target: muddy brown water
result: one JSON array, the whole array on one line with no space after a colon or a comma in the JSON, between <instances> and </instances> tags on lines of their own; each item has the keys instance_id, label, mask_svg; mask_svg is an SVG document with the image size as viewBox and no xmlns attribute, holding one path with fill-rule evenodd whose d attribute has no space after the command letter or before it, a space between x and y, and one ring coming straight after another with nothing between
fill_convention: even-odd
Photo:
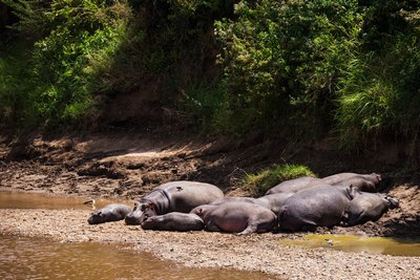
<instances>
[{"instance_id":1,"label":"muddy brown water","mask_svg":"<svg viewBox=\"0 0 420 280\"><path fill-rule=\"evenodd\" d=\"M263 273L223 269L207 269L189 268L172 262L160 260L150 254L126 249L121 245L112 245L89 242L79 243L63 243L40 238L13 236L0 233L0 279L4 280L13 279L88 279L163 279L167 280L182 279L201 280L242 279L246 280L257 279L276 279ZM91 207L84 204L85 198L48 195L37 193L9 192L0 192L0 208L27 209L88 209ZM108 203L116 202L115 200L97 199L96 203L99 208ZM128 204L130 201L118 201Z\"/></svg>"},{"instance_id":2,"label":"muddy brown water","mask_svg":"<svg viewBox=\"0 0 420 280\"><path fill-rule=\"evenodd\" d=\"M196 280L201 279L207 280L234 279L248 280L255 279L275 279L261 273L222 269L194 269L166 261L159 260L151 255L121 248L115 245L108 245L92 243L61 243L42 239L0 235L0 279L6 280L25 279L64 279L68 280L77 279L100 279L104 280L113 279L163 279L167 280L184 279Z\"/></svg>"},{"instance_id":3,"label":"muddy brown water","mask_svg":"<svg viewBox=\"0 0 420 280\"><path fill-rule=\"evenodd\" d=\"M90 200L90 198L74 197L54 195L50 195L42 193L8 192L10 191L0 191L0 209L70 209L92 209L92 203L84 203ZM122 203L130 206L133 205L133 201L118 199L104 199L100 198L95 200L95 206L99 208L111 203Z\"/></svg>"},{"instance_id":4,"label":"muddy brown water","mask_svg":"<svg viewBox=\"0 0 420 280\"><path fill-rule=\"evenodd\" d=\"M399 256L420 256L420 238L403 239L399 238L381 237L368 237L352 235L315 234L308 234L302 238L293 240L289 239L284 239L280 241L280 244L310 248L318 248L320 247L353 252L365 252L377 254L381 254Z\"/></svg>"}]
</instances>

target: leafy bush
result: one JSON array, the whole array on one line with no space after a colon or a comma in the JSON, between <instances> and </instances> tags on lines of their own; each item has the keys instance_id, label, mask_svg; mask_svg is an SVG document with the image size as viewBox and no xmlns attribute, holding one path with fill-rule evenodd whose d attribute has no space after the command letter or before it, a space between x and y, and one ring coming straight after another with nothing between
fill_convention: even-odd
<instances>
[{"instance_id":1,"label":"leafy bush","mask_svg":"<svg viewBox=\"0 0 420 280\"><path fill-rule=\"evenodd\" d=\"M34 121L34 114L32 106L33 101L32 97L29 93L34 85L32 83L28 78L30 74L28 67L30 56L26 50L28 46L20 42L9 46L10 47L0 46L0 126L9 126L15 124L21 126L34 124L32 123L24 123L24 120L30 121L30 120Z\"/></svg>"},{"instance_id":2,"label":"leafy bush","mask_svg":"<svg viewBox=\"0 0 420 280\"><path fill-rule=\"evenodd\" d=\"M375 2L369 9L369 19L375 23L365 26L364 33L366 37L360 53L352 62L347 73L341 79L339 84L338 105L336 119L342 146L353 149L357 147L363 149L364 145L386 136L408 136L415 140L420 128L420 99L418 83L420 79L420 43L419 39L420 29L415 28L416 24L410 22L402 16L402 6L404 1L396 5L396 2L390 1L388 6ZM378 17L387 19L378 21Z\"/></svg>"},{"instance_id":3,"label":"leafy bush","mask_svg":"<svg viewBox=\"0 0 420 280\"><path fill-rule=\"evenodd\" d=\"M58 0L46 3L35 1L6 1L18 14L20 21L17 27L23 34L36 34L32 38L35 42L30 50L30 59L27 67L27 76L21 76L17 73L15 79L19 79L33 86L27 93L31 101L31 107L38 119L50 125L72 122L86 116L92 107L94 98L92 94L99 85L95 84L99 75L106 69L110 67L110 58L119 46L124 37L127 23L131 14L125 1L116 1L96 0L82 1L72 0L68 1ZM15 104L23 110L27 109L21 104ZM6 96L5 92L0 92L0 95Z\"/></svg>"},{"instance_id":4,"label":"leafy bush","mask_svg":"<svg viewBox=\"0 0 420 280\"><path fill-rule=\"evenodd\" d=\"M236 18L232 20L227 19L216 22L216 35L223 46L220 60L223 64L227 90L226 99L228 115L233 126L242 131L255 127L274 129L287 126L295 131L305 131L313 135L318 128L317 123L326 119L325 110L332 107L331 100L336 89L336 81L341 77L359 44L358 37L363 21L363 15L358 8L357 1L330 1L326 0L281 2L266 0L255 2L242 1L235 7Z\"/></svg>"},{"instance_id":5,"label":"leafy bush","mask_svg":"<svg viewBox=\"0 0 420 280\"><path fill-rule=\"evenodd\" d=\"M255 196L258 195L263 195L267 190L283 181L289 180L300 177L305 176L311 176L315 177L315 175L308 167L303 165L289 164L285 164L281 165L274 165L273 167L266 169L254 174L247 174L244 179L242 184L244 189L245 189Z\"/></svg>"}]
</instances>

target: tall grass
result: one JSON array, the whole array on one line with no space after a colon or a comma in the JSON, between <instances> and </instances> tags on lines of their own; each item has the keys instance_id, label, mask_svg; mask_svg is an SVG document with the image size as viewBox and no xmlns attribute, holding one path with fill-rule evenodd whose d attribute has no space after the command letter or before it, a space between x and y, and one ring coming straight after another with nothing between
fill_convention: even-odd
<instances>
[{"instance_id":1,"label":"tall grass","mask_svg":"<svg viewBox=\"0 0 420 280\"><path fill-rule=\"evenodd\" d=\"M304 176L311 176L315 177L315 175L307 166L296 164L284 164L282 165L275 165L270 168L265 169L253 174L247 174L243 180L241 187L247 191L254 196L258 196L262 195L269 189L283 181L289 180Z\"/></svg>"}]
</instances>

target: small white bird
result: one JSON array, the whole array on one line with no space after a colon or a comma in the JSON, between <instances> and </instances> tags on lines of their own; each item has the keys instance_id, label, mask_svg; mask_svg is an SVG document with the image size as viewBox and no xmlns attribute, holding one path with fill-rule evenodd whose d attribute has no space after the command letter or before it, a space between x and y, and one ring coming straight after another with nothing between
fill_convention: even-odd
<instances>
[{"instance_id":1,"label":"small white bird","mask_svg":"<svg viewBox=\"0 0 420 280\"><path fill-rule=\"evenodd\" d=\"M86 205L91 204L91 206L92 210L96 210L96 201L93 199L89 199L91 200L88 200L82 203Z\"/></svg>"}]
</instances>

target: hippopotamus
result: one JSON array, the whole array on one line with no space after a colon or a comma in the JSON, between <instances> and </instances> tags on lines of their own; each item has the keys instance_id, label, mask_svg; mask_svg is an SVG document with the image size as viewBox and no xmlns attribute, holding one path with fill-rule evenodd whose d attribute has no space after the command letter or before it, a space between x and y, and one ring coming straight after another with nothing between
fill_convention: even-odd
<instances>
[{"instance_id":1,"label":"hippopotamus","mask_svg":"<svg viewBox=\"0 0 420 280\"><path fill-rule=\"evenodd\" d=\"M286 200L293 195L294 195L294 193L284 192L279 192L281 193L277 193L266 195L256 199L254 203L258 203L257 204L267 208L274 212L277 216L279 213L280 209L283 205Z\"/></svg>"},{"instance_id":2,"label":"hippopotamus","mask_svg":"<svg viewBox=\"0 0 420 280\"><path fill-rule=\"evenodd\" d=\"M135 202L135 205L131 212L126 216L125 221L127 225L139 225L147 218L151 216L161 215L172 212L188 213L194 208L200 205L207 204L224 197L223 192L217 187L213 185L201 182L185 181L173 181L161 185L155 188L152 192Z\"/></svg>"},{"instance_id":3,"label":"hippopotamus","mask_svg":"<svg viewBox=\"0 0 420 280\"><path fill-rule=\"evenodd\" d=\"M102 223L122 220L131 212L131 208L129 206L122 204L110 204L102 208L97 210L92 213L88 219L88 223L91 224L98 224Z\"/></svg>"},{"instance_id":4,"label":"hippopotamus","mask_svg":"<svg viewBox=\"0 0 420 280\"><path fill-rule=\"evenodd\" d=\"M399 203L397 199L382 193L378 193L356 192L353 199L350 203L349 207L348 212L347 222L344 222L345 225L351 226L364 223L368 221L375 221L379 219L387 210L399 207Z\"/></svg>"},{"instance_id":5,"label":"hippopotamus","mask_svg":"<svg viewBox=\"0 0 420 280\"><path fill-rule=\"evenodd\" d=\"M321 181L326 184L333 185L352 185L356 189L362 191L375 192L377 185L381 182L382 178L381 175L374 173L368 174L346 173L341 173L322 178Z\"/></svg>"},{"instance_id":6,"label":"hippopotamus","mask_svg":"<svg viewBox=\"0 0 420 280\"><path fill-rule=\"evenodd\" d=\"M303 176L305 177L300 177L295 179L284 181L281 183L273 187L266 192L265 195L269 195L271 194L284 192L287 193L295 193L301 190L309 188L318 185L325 185L325 184L321 179L313 177L307 176Z\"/></svg>"},{"instance_id":7,"label":"hippopotamus","mask_svg":"<svg viewBox=\"0 0 420 280\"><path fill-rule=\"evenodd\" d=\"M202 205L192 210L191 213L195 213L203 219L205 225L205 229L209 231L217 231L238 233L238 235L244 235L256 232L260 233L263 232L267 232L273 230L276 224L277 218L275 214L270 210L257 204L243 201L230 201L216 205Z\"/></svg>"},{"instance_id":8,"label":"hippopotamus","mask_svg":"<svg viewBox=\"0 0 420 280\"><path fill-rule=\"evenodd\" d=\"M204 223L202 219L198 215L189 213L191 214L176 212L172 212L163 215L153 216L149 217L141 223L141 227L146 230L155 230L178 231L183 231L202 230L204 227Z\"/></svg>"},{"instance_id":9,"label":"hippopotamus","mask_svg":"<svg viewBox=\"0 0 420 280\"><path fill-rule=\"evenodd\" d=\"M279 223L280 229L291 231L306 230L315 230L317 226L324 226L331 227L340 223L348 208L351 200L354 196L355 191L352 186L344 187L336 187L332 188L329 184L324 186L319 186L300 191L289 197L284 203L279 212Z\"/></svg>"}]
</instances>

